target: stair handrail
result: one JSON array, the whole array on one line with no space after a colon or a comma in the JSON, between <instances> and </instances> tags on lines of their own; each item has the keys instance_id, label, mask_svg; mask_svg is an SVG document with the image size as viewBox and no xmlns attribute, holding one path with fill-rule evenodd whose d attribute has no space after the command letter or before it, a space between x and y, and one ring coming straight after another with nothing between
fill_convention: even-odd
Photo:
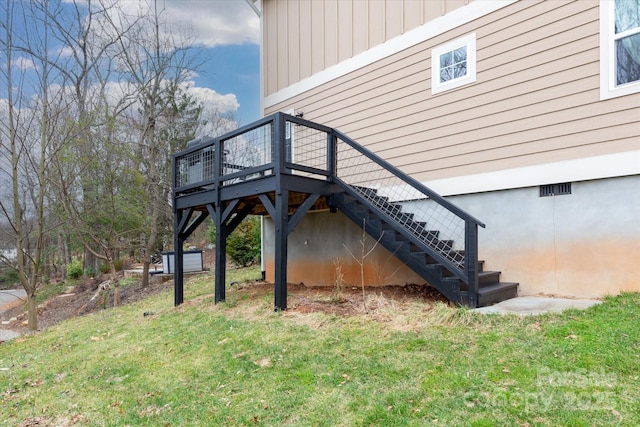
<instances>
[{"instance_id":1,"label":"stair handrail","mask_svg":"<svg viewBox=\"0 0 640 427\"><path fill-rule=\"evenodd\" d=\"M420 192L428 196L430 199L435 201L442 206L466 221L469 221L483 228L487 227L483 222L447 200L442 196L410 176L369 150L356 142L352 139L337 129L333 129L333 133L345 143L368 158L393 174Z\"/></svg>"},{"instance_id":2,"label":"stair handrail","mask_svg":"<svg viewBox=\"0 0 640 427\"><path fill-rule=\"evenodd\" d=\"M430 255L440 262L459 279L468 285L468 291L464 297L461 293L461 298L465 299L465 304L471 307L477 307L479 286L477 266L478 256L478 226L486 228L484 223L462 209L447 200L442 196L359 144L339 130L333 129L333 143L337 146L338 140L372 161L395 177L436 203L449 212L464 221L464 258L462 262L463 267L454 263L432 246L424 245ZM336 183L341 183L351 188L351 186L339 177L340 166L338 162L338 151L337 147L330 150L334 154L335 169L332 175ZM407 236L414 240L415 236ZM359 198L364 196L358 194ZM353 193L357 193L354 189Z\"/></svg>"}]
</instances>

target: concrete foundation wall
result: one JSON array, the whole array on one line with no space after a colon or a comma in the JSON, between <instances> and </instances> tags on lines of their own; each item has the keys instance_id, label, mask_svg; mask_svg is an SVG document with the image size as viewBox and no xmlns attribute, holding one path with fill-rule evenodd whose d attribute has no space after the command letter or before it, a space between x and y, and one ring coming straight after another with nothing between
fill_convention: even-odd
<instances>
[{"instance_id":1,"label":"concrete foundation wall","mask_svg":"<svg viewBox=\"0 0 640 427\"><path fill-rule=\"evenodd\" d=\"M519 293L524 296L539 293L581 297L595 297L627 291L640 291L640 175L616 178L577 182L572 183L572 194L549 197L539 197L539 187L450 197L453 202L485 222L487 227L479 231L479 246L480 258L486 260L486 270L501 270L503 281L516 281L520 283Z\"/></svg>"},{"instance_id":2,"label":"concrete foundation wall","mask_svg":"<svg viewBox=\"0 0 640 427\"><path fill-rule=\"evenodd\" d=\"M528 188L455 196L448 199L486 223L487 227L479 230L479 258L485 260L485 270L502 270L502 280L520 282L519 295L530 295L539 293L578 297L597 297L622 291L640 291L640 176L625 177L572 183L572 194L552 197L539 197L539 187ZM289 236L288 281L294 283L302 282L308 285L332 286L335 282L338 265L343 274L345 283L359 286L362 231L340 213L309 213ZM365 260L365 285L420 283L425 282L379 245ZM265 234L265 255L268 280L273 280L273 223L267 219ZM376 242L368 235L364 245L367 251ZM350 254L351 250L357 261Z\"/></svg>"},{"instance_id":3,"label":"concrete foundation wall","mask_svg":"<svg viewBox=\"0 0 640 427\"><path fill-rule=\"evenodd\" d=\"M362 229L358 227L341 213L315 212L306 215L290 235L288 242L288 260L287 281L291 283L303 283L308 286L333 286L338 279L339 272L343 275L342 280L345 285L360 286L362 280L359 262L362 258L363 240ZM364 260L364 280L366 286L382 286L392 284L422 284L426 282L374 240L371 236L366 235L364 242L365 253L374 249ZM265 242L266 280L274 281L274 225L269 217L265 221Z\"/></svg>"}]
</instances>

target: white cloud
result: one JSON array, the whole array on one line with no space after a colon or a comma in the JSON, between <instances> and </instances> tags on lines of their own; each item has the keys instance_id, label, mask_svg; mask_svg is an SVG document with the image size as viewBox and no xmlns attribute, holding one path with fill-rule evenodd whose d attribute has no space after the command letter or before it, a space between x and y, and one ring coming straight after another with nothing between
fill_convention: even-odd
<instances>
[{"instance_id":1,"label":"white cloud","mask_svg":"<svg viewBox=\"0 0 640 427\"><path fill-rule=\"evenodd\" d=\"M245 0L181 1L168 1L164 2L168 17L171 21L187 23L194 31L197 41L207 47L213 47L220 45L251 43L255 44L259 43L259 34L260 26L259 19Z\"/></svg>"},{"instance_id":2,"label":"white cloud","mask_svg":"<svg viewBox=\"0 0 640 427\"><path fill-rule=\"evenodd\" d=\"M195 99L201 102L206 111L215 111L219 113L235 113L239 107L239 104L235 94L218 94L215 90L205 87L190 86L188 90L189 94L193 95Z\"/></svg>"},{"instance_id":3,"label":"white cloud","mask_svg":"<svg viewBox=\"0 0 640 427\"><path fill-rule=\"evenodd\" d=\"M12 62L12 66L18 68L19 70L25 72L23 71L35 70L37 69L36 65L33 60L30 59L25 57L16 57Z\"/></svg>"},{"instance_id":4,"label":"white cloud","mask_svg":"<svg viewBox=\"0 0 640 427\"><path fill-rule=\"evenodd\" d=\"M159 0L157 4L159 8L165 9L162 16L170 23L179 27L185 27L192 31L196 43L208 47L214 47L220 45L230 45L247 43L258 44L260 25L259 19L250 6L243 0ZM123 1L120 5L127 13L136 14L146 8L145 3L137 1Z\"/></svg>"}]
</instances>

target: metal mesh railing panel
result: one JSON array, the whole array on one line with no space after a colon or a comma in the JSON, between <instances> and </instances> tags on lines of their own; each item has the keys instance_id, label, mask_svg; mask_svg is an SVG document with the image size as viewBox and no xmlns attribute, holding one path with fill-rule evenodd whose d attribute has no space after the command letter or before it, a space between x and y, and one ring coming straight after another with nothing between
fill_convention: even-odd
<instances>
[{"instance_id":1,"label":"metal mesh railing panel","mask_svg":"<svg viewBox=\"0 0 640 427\"><path fill-rule=\"evenodd\" d=\"M433 201L419 189L412 186L391 171L364 155L339 138L336 151L337 161L336 176L349 185L359 194L380 210L390 219L401 225L423 243L463 270L464 264L465 220L441 205Z\"/></svg>"},{"instance_id":2,"label":"metal mesh railing panel","mask_svg":"<svg viewBox=\"0 0 640 427\"><path fill-rule=\"evenodd\" d=\"M207 146L197 151L189 153L176 159L176 186L180 187L200 183L214 178L214 146Z\"/></svg>"},{"instance_id":3,"label":"metal mesh railing panel","mask_svg":"<svg viewBox=\"0 0 640 427\"><path fill-rule=\"evenodd\" d=\"M285 130L286 134L285 139L291 141L292 149L292 158L288 158L287 160L297 165L319 169L324 171L328 171L327 158L327 133L323 131L302 125L287 121ZM296 171L297 174L301 173Z\"/></svg>"},{"instance_id":4,"label":"metal mesh railing panel","mask_svg":"<svg viewBox=\"0 0 640 427\"><path fill-rule=\"evenodd\" d=\"M248 169L272 163L274 150L274 127L272 121L257 128L245 132L225 140L221 141L221 145L223 154L223 160L222 177ZM251 174L229 180L225 180L223 185L228 185L236 182L254 179L264 176L264 174Z\"/></svg>"}]
</instances>

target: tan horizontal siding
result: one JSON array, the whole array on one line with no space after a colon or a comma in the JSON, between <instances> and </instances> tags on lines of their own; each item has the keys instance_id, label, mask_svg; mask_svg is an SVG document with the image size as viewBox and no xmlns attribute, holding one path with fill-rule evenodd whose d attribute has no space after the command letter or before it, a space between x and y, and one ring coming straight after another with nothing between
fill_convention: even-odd
<instances>
[{"instance_id":1,"label":"tan horizontal siding","mask_svg":"<svg viewBox=\"0 0 640 427\"><path fill-rule=\"evenodd\" d=\"M307 111L327 123L333 123L338 117L343 117L339 122L342 127L350 124L350 119L359 123L360 127L366 127L370 124L361 120L361 115L366 115L379 124L379 119L374 117L373 111L379 111L389 121L398 116L406 116L406 109L384 108L396 99L402 99L413 93L421 93L423 111L439 109L446 103L464 100L466 108L474 108L473 98L489 93L497 95L495 91L513 91L511 84L530 80L538 76L548 76L559 72L571 63L557 61L565 57L566 48L579 53L590 48L590 53L574 58L580 63L590 60L597 68L598 52L594 45L597 41L597 36L591 34L592 30L586 24L573 31L576 41L564 47L557 46L565 40L568 32L547 40L546 44L539 44L539 53L531 46L520 51L521 58L511 56L510 60L503 56L503 63L497 63L494 58L490 58L494 65L481 76L482 82L430 99L430 62L424 51L418 54L400 55L394 60L388 60L389 65L375 69L363 77L354 76L343 83L332 87L324 86L315 93L308 93L304 101L311 106ZM486 103L485 99L478 99L475 103L482 104ZM483 60L479 64L482 73ZM336 108L336 102L340 102L340 108ZM349 112L348 116L343 115L345 110Z\"/></svg>"},{"instance_id":2,"label":"tan horizontal siding","mask_svg":"<svg viewBox=\"0 0 640 427\"><path fill-rule=\"evenodd\" d=\"M481 173L492 171L517 168L588 157L628 151L633 148L638 149L637 131L631 137L612 140L606 139L593 142L591 137L589 143L571 147L546 151L538 151L518 156L507 156L493 157L483 162L471 157L467 162L452 162L439 160L431 162L414 163L405 165L402 170L416 179L427 182L431 180ZM607 138L606 131L601 136Z\"/></svg>"},{"instance_id":3,"label":"tan horizontal siding","mask_svg":"<svg viewBox=\"0 0 640 427\"><path fill-rule=\"evenodd\" d=\"M293 108L304 111L305 118L336 127L401 169L424 180L468 174L618 152L640 147L640 93L604 102L599 100L599 10L597 1L587 0L576 2L554 1L539 2L521 1L449 32L419 44L270 108L267 112ZM431 48L471 32L477 34L477 82L431 96Z\"/></svg>"},{"instance_id":4,"label":"tan horizontal siding","mask_svg":"<svg viewBox=\"0 0 640 427\"><path fill-rule=\"evenodd\" d=\"M512 127L518 112L525 118L532 118L550 108L555 109L564 104L566 108L576 106L568 103L576 100L566 99L557 99L557 86L590 77L590 65L583 66L556 73L553 77L565 79L564 83L548 87L548 76L538 77L512 85L502 90L487 92L487 96L473 96L466 100L462 99L430 110L401 116L394 120L390 119L382 123L374 119L370 121L365 120L362 128L352 132L356 137L367 140L368 144L372 146L380 142L392 140L402 136L418 133L431 139L447 136L449 130L442 130L442 126L456 126L458 133L473 131L503 123ZM501 110L502 117L487 119L482 101L490 97L494 99L487 100L496 104L493 108ZM593 90L581 96L582 102L587 102L591 105L597 95ZM517 97L507 97L516 89L525 93ZM537 103L533 103L533 99L538 99L545 95L549 102L545 104L542 99ZM572 87L582 93L586 87ZM553 123L554 118L550 116L545 124ZM597 89L592 77L590 87ZM526 74L535 75L535 72Z\"/></svg>"},{"instance_id":5,"label":"tan horizontal siding","mask_svg":"<svg viewBox=\"0 0 640 427\"><path fill-rule=\"evenodd\" d=\"M493 136L488 128L484 133L479 132L478 139L469 141L460 142L453 135L450 139L452 143L444 146L434 147L426 145L423 151L411 153L411 162L405 161L405 164L444 160L459 161L463 163L469 158L479 162L486 161L498 156L506 157L524 155L535 151L546 151L596 143L603 138L608 139L612 133L611 129L615 127L615 137L631 137L638 132L637 124L629 123L637 115L637 111L631 109L626 111L586 118L581 120L571 119L567 116L567 121L550 126L533 127L525 132L511 133L504 125L500 136ZM382 156L392 162L399 150L391 149ZM513 128L517 128L518 123L514 123Z\"/></svg>"}]
</instances>

